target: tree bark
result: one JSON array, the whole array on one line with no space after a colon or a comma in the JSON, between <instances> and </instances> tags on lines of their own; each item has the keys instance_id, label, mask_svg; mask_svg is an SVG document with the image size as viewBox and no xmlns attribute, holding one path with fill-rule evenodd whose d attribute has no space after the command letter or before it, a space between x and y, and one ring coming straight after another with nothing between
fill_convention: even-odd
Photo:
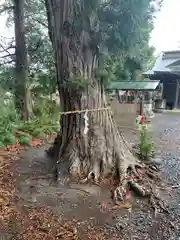
<instances>
[{"instance_id":1,"label":"tree bark","mask_svg":"<svg viewBox=\"0 0 180 240\"><path fill-rule=\"evenodd\" d=\"M60 94L61 110L64 112L87 109L95 109L106 108L107 105L103 86L101 81L94 78L94 71L98 66L98 47L91 44L91 37L88 31L82 28L79 32L74 31L73 23L77 20L76 16L81 17L87 28L85 29L90 29L88 16L82 0L80 5L76 0L46 0L46 5L48 17L50 38L54 49L57 75L57 82ZM68 169L71 174L77 176L81 176L85 174L88 178L92 176L96 182L101 178L111 174L115 175L120 183L124 182L129 167L133 169L136 164L136 160L124 139L119 133L112 117L111 110L103 110L88 112L89 122L89 130L87 134L84 134L84 113L74 113L65 115L61 115L60 126L61 124L61 131L49 152L53 154L58 161L68 163ZM78 79L89 83L83 87L78 85L77 81L74 79ZM80 9L80 15L77 14L76 9Z\"/></svg>"},{"instance_id":2,"label":"tree bark","mask_svg":"<svg viewBox=\"0 0 180 240\"><path fill-rule=\"evenodd\" d=\"M16 52L15 50L16 57L16 61L15 72L16 76L15 85L15 106L21 115L21 119L26 120L27 120L31 117L32 113L32 100L30 97L31 95L27 86L28 71L27 58L27 52L25 34L25 28L24 7L24 0L14 0L14 14L15 28L15 32Z\"/></svg>"}]
</instances>

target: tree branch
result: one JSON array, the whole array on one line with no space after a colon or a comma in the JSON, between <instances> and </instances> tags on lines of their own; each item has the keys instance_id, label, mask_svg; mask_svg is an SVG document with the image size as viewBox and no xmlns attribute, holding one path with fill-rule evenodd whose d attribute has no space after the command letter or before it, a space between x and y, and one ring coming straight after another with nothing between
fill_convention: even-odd
<instances>
[{"instance_id":1,"label":"tree branch","mask_svg":"<svg viewBox=\"0 0 180 240\"><path fill-rule=\"evenodd\" d=\"M48 24L45 23L38 19L32 18L32 20L33 20L40 24L46 28L48 28Z\"/></svg>"},{"instance_id":2,"label":"tree branch","mask_svg":"<svg viewBox=\"0 0 180 240\"><path fill-rule=\"evenodd\" d=\"M0 48L4 49L2 50L0 50L0 53L7 52L9 53L8 50L13 49L15 49L15 46L12 45L6 48L4 48L2 44L0 44Z\"/></svg>"},{"instance_id":3,"label":"tree branch","mask_svg":"<svg viewBox=\"0 0 180 240\"><path fill-rule=\"evenodd\" d=\"M28 50L29 53L34 54L39 48L42 43L41 38L37 43L34 49L29 47Z\"/></svg>"},{"instance_id":4,"label":"tree branch","mask_svg":"<svg viewBox=\"0 0 180 240\"><path fill-rule=\"evenodd\" d=\"M38 23L43 26L43 27L48 28L48 23L47 25L44 21L43 23L43 20L37 19L35 18L31 15L27 15L26 18L30 18L28 17L32 18L30 19Z\"/></svg>"},{"instance_id":5,"label":"tree branch","mask_svg":"<svg viewBox=\"0 0 180 240\"><path fill-rule=\"evenodd\" d=\"M1 44L0 43L0 48L3 50L0 50L0 53L8 53L4 56L10 55L13 55L15 53L12 53L8 50L15 49L15 46L13 44L14 40L13 40L9 43L11 44L7 47L5 47Z\"/></svg>"},{"instance_id":6,"label":"tree branch","mask_svg":"<svg viewBox=\"0 0 180 240\"><path fill-rule=\"evenodd\" d=\"M1 58L7 58L8 57L13 58L13 56L17 55L15 53L13 54L8 54L0 57Z\"/></svg>"},{"instance_id":7,"label":"tree branch","mask_svg":"<svg viewBox=\"0 0 180 240\"><path fill-rule=\"evenodd\" d=\"M10 10L14 10L14 6L5 6L1 9L0 10L0 14L1 14Z\"/></svg>"},{"instance_id":8,"label":"tree branch","mask_svg":"<svg viewBox=\"0 0 180 240\"><path fill-rule=\"evenodd\" d=\"M102 2L101 9L105 9L107 7L111 4L111 0L108 1L103 3Z\"/></svg>"}]
</instances>

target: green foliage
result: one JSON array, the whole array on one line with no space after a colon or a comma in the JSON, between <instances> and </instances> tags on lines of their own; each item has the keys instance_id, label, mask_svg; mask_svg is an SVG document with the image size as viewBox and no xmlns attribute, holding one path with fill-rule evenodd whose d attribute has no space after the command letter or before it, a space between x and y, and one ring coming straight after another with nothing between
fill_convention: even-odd
<instances>
[{"instance_id":1,"label":"green foliage","mask_svg":"<svg viewBox=\"0 0 180 240\"><path fill-rule=\"evenodd\" d=\"M51 101L45 99L36 101L36 105L38 103L35 107L37 115L29 121L22 122L20 118L14 109L13 102L11 98L7 99L1 96L0 101L1 106L0 113L0 147L4 147L16 144L16 139L18 139L21 145L27 146L30 145L30 140L33 136L35 138L42 137L46 134L50 134L58 131L59 126L58 125L59 114L57 105Z\"/></svg>"},{"instance_id":2,"label":"green foliage","mask_svg":"<svg viewBox=\"0 0 180 240\"><path fill-rule=\"evenodd\" d=\"M102 70L100 72L102 78L107 78L111 81L128 80L135 80L137 77L137 70L141 70L144 71L150 69L152 66L154 58L153 56L154 48L149 46L149 41L151 32L153 28L153 20L155 9L153 4L159 1L143 0L116 0L114 1L104 1L104 4L100 4L99 10L94 10L98 12L96 20L96 26L100 27L94 27L95 31L94 35L94 41L96 41L99 46L100 52L104 55L105 52L108 57L108 60L106 56L103 61L101 66ZM103 81L106 82L106 79Z\"/></svg>"},{"instance_id":3,"label":"green foliage","mask_svg":"<svg viewBox=\"0 0 180 240\"><path fill-rule=\"evenodd\" d=\"M31 136L36 138L39 137L43 137L45 133L46 134L49 134L58 131L59 126L58 118L59 120L59 108L55 103L50 100L44 99L37 99L36 102L36 104L34 108L35 117L29 121L24 122L20 122L16 127L17 130L22 131L27 133Z\"/></svg>"},{"instance_id":4,"label":"green foliage","mask_svg":"<svg viewBox=\"0 0 180 240\"><path fill-rule=\"evenodd\" d=\"M4 134L1 136L0 143L0 147L5 147L9 145L13 145L16 144L16 140L15 136L10 132L8 131L4 131L2 132L1 130L1 134Z\"/></svg>"},{"instance_id":5,"label":"green foliage","mask_svg":"<svg viewBox=\"0 0 180 240\"><path fill-rule=\"evenodd\" d=\"M11 67L1 66L0 69L0 85L1 89L3 89L7 91L11 91L11 92L13 91L14 81L13 73L14 73L12 68Z\"/></svg>"},{"instance_id":6,"label":"green foliage","mask_svg":"<svg viewBox=\"0 0 180 240\"><path fill-rule=\"evenodd\" d=\"M44 120L41 116L41 118L38 119L38 118L35 119L27 122L23 122L17 125L16 128L17 130L22 131L27 133L31 136L36 138L40 137L40 138L44 136L44 134L49 134L58 131L58 127L57 121L52 122L54 121L53 120L48 118L49 119Z\"/></svg>"},{"instance_id":7,"label":"green foliage","mask_svg":"<svg viewBox=\"0 0 180 240\"><path fill-rule=\"evenodd\" d=\"M145 126L143 126L140 133L139 146L138 144L139 154L140 158L145 161L149 160L152 156L153 158L154 152L154 143L151 138L147 129Z\"/></svg>"},{"instance_id":8,"label":"green foliage","mask_svg":"<svg viewBox=\"0 0 180 240\"><path fill-rule=\"evenodd\" d=\"M14 109L14 107L12 103L10 102L4 103L9 100L3 98L5 97L1 97L0 100L1 109L0 110L0 147L2 147L15 144L16 142L16 140L13 134L13 129L14 125L19 119L19 117Z\"/></svg>"},{"instance_id":9,"label":"green foliage","mask_svg":"<svg viewBox=\"0 0 180 240\"><path fill-rule=\"evenodd\" d=\"M26 39L28 54L28 60L29 76L27 84L34 94L45 94L47 95L56 92L56 86L55 71L54 58L51 43L48 35L47 20L46 11L45 6L43 1L33 0L25 0L25 21ZM14 73L13 69L15 61L12 61L11 57L1 58L2 66L0 72L0 84L3 89L8 89L8 91L14 91ZM8 13L7 25L13 27L14 22L13 11L13 7L14 1L10 0L6 0L3 4L0 4L0 13L4 12ZM14 53L15 47L15 42L11 39L1 39L1 45L0 50L2 54L9 56L9 53Z\"/></svg>"},{"instance_id":10,"label":"green foliage","mask_svg":"<svg viewBox=\"0 0 180 240\"><path fill-rule=\"evenodd\" d=\"M26 135L24 134L23 136L23 134L19 136L19 143L23 146L29 146L30 144L30 138Z\"/></svg>"},{"instance_id":11,"label":"green foliage","mask_svg":"<svg viewBox=\"0 0 180 240\"><path fill-rule=\"evenodd\" d=\"M83 1L78 1L75 3L76 13L71 20L71 28L77 33L83 29L89 33L91 37L91 47L97 46L99 50L99 58L101 67L96 75L102 79L105 85L109 81L129 80L135 78L137 69L148 70L152 66L154 59L153 54L154 50L149 44L150 34L153 28L153 18L156 11L154 7L156 2L158 5L158 0L116 0L110 1L94 0L87 0ZM53 56L52 48L48 34L48 29L47 16L44 1L34 0L25 0L25 19L29 69L29 81L28 85L36 96L39 94L50 94L56 92L55 66ZM13 11L8 7L12 5L13 1L9 0L4 3L1 7L2 11L8 9L9 18L8 22L10 26L13 22ZM84 89L86 84L82 84L81 78L77 85L77 79L73 79L69 87ZM10 78L7 74L5 78L10 82L11 90L13 85L12 72ZM82 2L85 4L83 9ZM8 86L6 80L5 86Z\"/></svg>"},{"instance_id":12,"label":"green foliage","mask_svg":"<svg viewBox=\"0 0 180 240\"><path fill-rule=\"evenodd\" d=\"M55 121L57 121L59 118L59 111L60 107L59 106L56 102L55 100L51 100L46 98L46 97L37 98L36 99L34 107L35 116L40 119L43 119L43 122L52 123ZM60 97L58 96L57 96L58 98Z\"/></svg>"},{"instance_id":13,"label":"green foliage","mask_svg":"<svg viewBox=\"0 0 180 240\"><path fill-rule=\"evenodd\" d=\"M52 47L48 34L48 28L46 12L45 5L43 1L35 0L26 0L25 10L26 18L26 34L28 50L29 64L29 73L30 77L29 80L32 91L37 97L39 94L48 95L56 92L57 87L56 86L56 80L55 69L54 58L53 54Z\"/></svg>"},{"instance_id":14,"label":"green foliage","mask_svg":"<svg viewBox=\"0 0 180 240\"><path fill-rule=\"evenodd\" d=\"M52 94L56 92L56 81L54 71L53 73L49 72L43 73L42 71L38 71L40 72L37 72L30 77L31 79L31 91L33 95L33 96L38 97L40 95L45 95L47 96Z\"/></svg>"}]
</instances>

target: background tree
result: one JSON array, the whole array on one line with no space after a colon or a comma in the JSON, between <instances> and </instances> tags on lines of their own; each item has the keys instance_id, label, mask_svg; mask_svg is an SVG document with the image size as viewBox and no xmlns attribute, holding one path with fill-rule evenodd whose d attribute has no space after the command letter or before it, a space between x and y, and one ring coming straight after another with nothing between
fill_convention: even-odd
<instances>
[{"instance_id":1,"label":"background tree","mask_svg":"<svg viewBox=\"0 0 180 240\"><path fill-rule=\"evenodd\" d=\"M51 43L49 39L48 32L48 26L45 6L44 1L33 0L27 1L25 6L26 12L26 30L28 50L29 64L29 72L31 77L31 81L33 85L32 90L36 95L39 94L51 95L56 92L55 71L55 67Z\"/></svg>"},{"instance_id":2,"label":"background tree","mask_svg":"<svg viewBox=\"0 0 180 240\"><path fill-rule=\"evenodd\" d=\"M22 119L27 120L31 117L32 113L32 102L31 98L30 93L28 90L27 83L28 74L27 55L26 43L25 28L25 24L24 7L25 3L24 0L15 0L14 3L14 13L15 35L15 75L16 73L15 82L15 105L16 109L20 112L21 116Z\"/></svg>"},{"instance_id":3,"label":"background tree","mask_svg":"<svg viewBox=\"0 0 180 240\"><path fill-rule=\"evenodd\" d=\"M45 14L45 7L43 1L31 0L29 1L25 1L25 25L26 41L28 56L28 73L27 86L29 90L31 90L32 94L36 96L46 95L51 97L56 91L55 73L54 62L51 45L48 36L48 28L47 18ZM102 75L103 81L114 81L135 79L137 74L137 69L143 71L151 68L153 61L153 48L148 45L150 34L152 30L152 21L146 20L143 27L140 30L139 34L140 34L139 42L134 42L133 47L127 44L125 49L122 45L118 55L113 56L110 55L108 59L102 56L105 52L108 56L107 48L101 44L101 63L102 70L98 69L99 73ZM15 60L15 46L14 39L1 39L1 50L4 54L5 58L1 57L1 64L6 65L13 64ZM7 10L8 16L7 25L11 27L14 22L13 15L12 1L10 0L4 3L1 7L1 11ZM124 29L124 19L121 23ZM11 79L15 78L12 74ZM5 50L8 48L8 54ZM9 73L13 73L12 69ZM6 72L8 69L6 66ZM152 60L151 65L149 64Z\"/></svg>"},{"instance_id":4,"label":"background tree","mask_svg":"<svg viewBox=\"0 0 180 240\"><path fill-rule=\"evenodd\" d=\"M123 48L123 54L129 49L133 49L134 44L141 40L141 29L144 25L145 18L148 22L152 20L152 1L148 0L136 0L90 1L82 0L78 1L72 0L46 0L46 6L47 10L50 36L54 50L58 87L60 95L61 108L63 112L74 111L79 111L85 109L98 109L107 108L106 103L103 83L102 78L97 78L95 72L99 71L100 56L104 55L103 53L112 57L120 56ZM49 153L54 153L54 156L59 163L65 161L71 174L77 176L84 174L92 178L96 181L110 173L116 176L121 186L125 185L125 177L129 167L135 172L136 159L132 154L123 139L119 134L108 110L100 111L96 111L88 112L89 120L89 130L87 134L84 134L84 123L83 119L84 113L74 113L61 116L61 131ZM118 193L122 192L123 188Z\"/></svg>"},{"instance_id":5,"label":"background tree","mask_svg":"<svg viewBox=\"0 0 180 240\"><path fill-rule=\"evenodd\" d=\"M47 20L45 6L43 1L32 0L30 1L25 1L24 7L25 9L25 32L26 38L27 60L27 65L28 69L27 74L26 88L28 92L29 96L32 95L33 99L38 97L45 96L49 96L52 98L53 93L56 93L56 89L57 89L55 80L51 79L55 78L55 68L53 56L52 51L52 47L48 35ZM15 38L8 39L4 38L0 40L1 62L1 80L3 81L4 76L11 77L7 79L4 79L4 82L1 87L5 87L5 82L9 82L12 81L10 85L6 85L6 88L11 85L11 88L7 91L14 91L15 85L15 75L13 69L15 66ZM7 12L8 14L7 24L10 28L14 25L13 8L13 4L12 0L10 0L1 5L1 12ZM9 74L4 74L8 72L9 70Z\"/></svg>"}]
</instances>

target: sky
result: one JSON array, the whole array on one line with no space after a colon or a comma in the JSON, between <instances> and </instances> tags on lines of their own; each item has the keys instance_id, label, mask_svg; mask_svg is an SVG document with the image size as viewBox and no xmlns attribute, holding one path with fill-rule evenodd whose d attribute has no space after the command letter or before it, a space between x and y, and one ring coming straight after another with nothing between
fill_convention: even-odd
<instances>
[{"instance_id":1,"label":"sky","mask_svg":"<svg viewBox=\"0 0 180 240\"><path fill-rule=\"evenodd\" d=\"M155 27L153 32L152 32L150 44L151 44L156 48L156 52L160 53L158 52L169 50L175 50L180 49L180 0L164 0L163 6L161 10L157 15L157 17L155 21Z\"/></svg>"},{"instance_id":2,"label":"sky","mask_svg":"<svg viewBox=\"0 0 180 240\"><path fill-rule=\"evenodd\" d=\"M154 46L156 49L156 53L160 53L161 51L172 50L180 49L180 0L164 0L163 6L161 10L157 15L155 22L155 27L151 35L151 37L150 44ZM12 28L8 29L6 26L6 16L4 16L6 15L0 16L0 36L11 37L12 37L14 33L14 29ZM0 0L0 4L4 2L4 0Z\"/></svg>"}]
</instances>

